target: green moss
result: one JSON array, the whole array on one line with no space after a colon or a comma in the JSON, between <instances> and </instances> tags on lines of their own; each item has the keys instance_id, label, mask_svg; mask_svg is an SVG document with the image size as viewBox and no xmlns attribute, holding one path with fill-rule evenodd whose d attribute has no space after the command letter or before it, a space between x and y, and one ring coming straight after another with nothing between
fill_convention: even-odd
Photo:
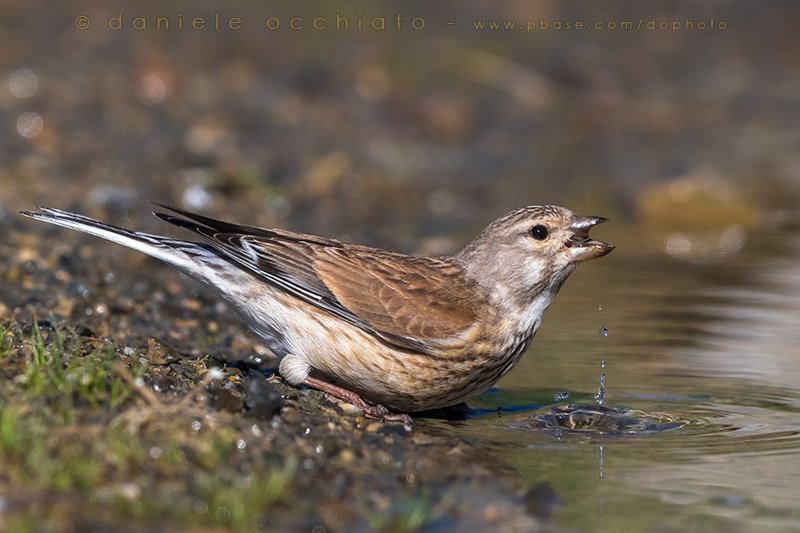
<instances>
[{"instance_id":1,"label":"green moss","mask_svg":"<svg viewBox=\"0 0 800 533\"><path fill-rule=\"evenodd\" d=\"M242 469L243 453L236 445L242 435L229 424L197 424L208 411L181 404L181 397L154 395L148 402L140 389L142 368L128 369L113 342L81 338L73 329L56 327L45 331L35 324L28 337L0 325L0 353L4 375L9 377L0 392L0 455L5 485L15 487L13 510L4 516L4 531L28 531L81 529L71 521L78 515L88 523L123 524L134 518L146 530L148 524L171 524L178 527L217 526L238 530L258 528L266 512L289 495L297 461L268 461L255 454L247 459L248 469Z\"/></svg>"},{"instance_id":2,"label":"green moss","mask_svg":"<svg viewBox=\"0 0 800 533\"><path fill-rule=\"evenodd\" d=\"M389 532L406 532L417 531L425 525L443 516L453 503L450 498L446 498L435 504L429 490L422 488L403 494L399 494L387 509L370 509L366 508L362 511L372 531Z\"/></svg>"},{"instance_id":3,"label":"green moss","mask_svg":"<svg viewBox=\"0 0 800 533\"><path fill-rule=\"evenodd\" d=\"M31 357L24 373L17 381L23 390L35 400L44 399L52 412L59 415L68 423L76 422L75 408L87 406L97 409L101 407L108 416L134 395L132 388L114 369L120 364L116 348L109 342L94 341L88 344L70 328L66 328L66 333L59 327L43 333L38 324L34 322L30 340Z\"/></svg>"},{"instance_id":4,"label":"green moss","mask_svg":"<svg viewBox=\"0 0 800 533\"><path fill-rule=\"evenodd\" d=\"M13 333L10 326L4 323L0 323L0 357L4 357L8 356L11 352L13 345Z\"/></svg>"}]
</instances>

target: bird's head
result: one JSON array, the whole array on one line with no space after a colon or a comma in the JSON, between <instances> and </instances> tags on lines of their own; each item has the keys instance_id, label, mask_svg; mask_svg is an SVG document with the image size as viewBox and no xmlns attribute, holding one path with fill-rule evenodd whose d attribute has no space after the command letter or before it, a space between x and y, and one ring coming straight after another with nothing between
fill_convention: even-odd
<instances>
[{"instance_id":1,"label":"bird's head","mask_svg":"<svg viewBox=\"0 0 800 533\"><path fill-rule=\"evenodd\" d=\"M608 220L600 217L578 215L565 208L550 205L525 207L514 211L494 221L476 238L455 256L456 261L464 268L468 276L485 289L490 296L500 300L524 302L545 292L554 295L579 262L597 258L608 254L615 246L591 238L588 233L592 227Z\"/></svg>"}]
</instances>

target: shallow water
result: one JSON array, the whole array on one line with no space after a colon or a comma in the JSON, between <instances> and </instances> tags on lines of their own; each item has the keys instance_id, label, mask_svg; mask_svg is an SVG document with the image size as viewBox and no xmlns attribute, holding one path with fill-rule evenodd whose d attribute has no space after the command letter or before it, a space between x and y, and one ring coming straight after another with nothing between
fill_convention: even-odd
<instances>
[{"instance_id":1,"label":"shallow water","mask_svg":"<svg viewBox=\"0 0 800 533\"><path fill-rule=\"evenodd\" d=\"M543 483L555 492L551 517L557 527L596 531L783 531L800 529L800 331L800 238L782 235L707 264L680 261L630 242L606 259L582 266L569 281L547 314L531 350L511 374L470 406L486 410L454 429L479 439L500 459L512 466L532 488ZM542 427L535 417L552 416L550 408L567 409L565 404L593 406L600 375L606 373L604 405L614 417L632 416L661 425L614 432L601 424L569 429ZM554 394L569 391L569 399L554 402Z\"/></svg>"}]
</instances>

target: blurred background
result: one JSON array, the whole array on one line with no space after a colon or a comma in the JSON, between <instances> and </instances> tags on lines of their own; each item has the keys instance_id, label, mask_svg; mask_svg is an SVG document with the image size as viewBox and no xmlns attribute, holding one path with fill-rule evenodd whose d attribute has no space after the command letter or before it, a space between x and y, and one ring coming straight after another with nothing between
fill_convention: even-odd
<instances>
[{"instance_id":1,"label":"blurred background","mask_svg":"<svg viewBox=\"0 0 800 533\"><path fill-rule=\"evenodd\" d=\"M410 253L451 254L495 218L522 205L552 203L613 220L592 233L618 246L614 253L577 270L550 309L529 355L491 391L469 403L484 416L439 427L446 436L463 436L482 450L494 473L502 470L529 487L553 488L556 523L571 531L796 531L800 463L800 368L797 363L800 261L800 8L792 1L628 1L366 2L130 2L87 0L60 2L2 0L0 7L0 223L0 316L23 327L35 317L52 316L134 348L150 335L164 336L182 352L230 359L269 355L206 290L158 262L90 237L21 218L16 211L42 205L71 210L138 230L182 235L150 215L149 200L170 203L226 220L311 233ZM673 421L684 429L629 439L568 438L509 426L570 392L570 402L591 404L602 373L608 405ZM385 494L396 496L394 477Z\"/></svg>"},{"instance_id":2,"label":"blurred background","mask_svg":"<svg viewBox=\"0 0 800 533\"><path fill-rule=\"evenodd\" d=\"M0 16L0 117L4 131L0 152L0 203L6 218L18 219L14 211L44 203L120 222L128 217L149 231L159 226L148 214L147 199L168 202L255 225L283 227L411 252L443 253L455 250L492 219L523 204L554 203L648 229L650 243L677 256L737 251L766 212L771 221L796 204L800 180L799 10L790 2L659 2L640 7L626 2L499 2L484 6L457 2L331 3L156 2L142 3L83 1L61 4L5 1ZM601 24L618 29L555 30L557 23ZM203 30L190 28L195 17L206 21Z\"/></svg>"}]
</instances>

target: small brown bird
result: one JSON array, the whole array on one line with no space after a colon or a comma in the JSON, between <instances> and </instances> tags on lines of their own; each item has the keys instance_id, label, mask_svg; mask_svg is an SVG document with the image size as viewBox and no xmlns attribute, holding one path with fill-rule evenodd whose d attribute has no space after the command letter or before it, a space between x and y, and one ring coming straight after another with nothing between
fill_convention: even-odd
<instances>
[{"instance_id":1,"label":"small brown bird","mask_svg":"<svg viewBox=\"0 0 800 533\"><path fill-rule=\"evenodd\" d=\"M488 389L517 363L532 341L546 308L579 262L607 255L615 246L589 238L589 229L608 219L577 215L559 206L529 206L514 211L492 222L480 235L453 257L415 257L315 236L222 222L172 206L155 204L176 214L153 212L157 217L198 234L203 242L196 243L127 230L62 210L40 207L40 212L22 212L27 216L108 239L173 264L198 281L213 288L237 310L280 359L279 373L293 385L305 384L358 407L374 418L409 420L408 416L389 413L386 407L399 411L412 412L455 405Z\"/></svg>"}]
</instances>

